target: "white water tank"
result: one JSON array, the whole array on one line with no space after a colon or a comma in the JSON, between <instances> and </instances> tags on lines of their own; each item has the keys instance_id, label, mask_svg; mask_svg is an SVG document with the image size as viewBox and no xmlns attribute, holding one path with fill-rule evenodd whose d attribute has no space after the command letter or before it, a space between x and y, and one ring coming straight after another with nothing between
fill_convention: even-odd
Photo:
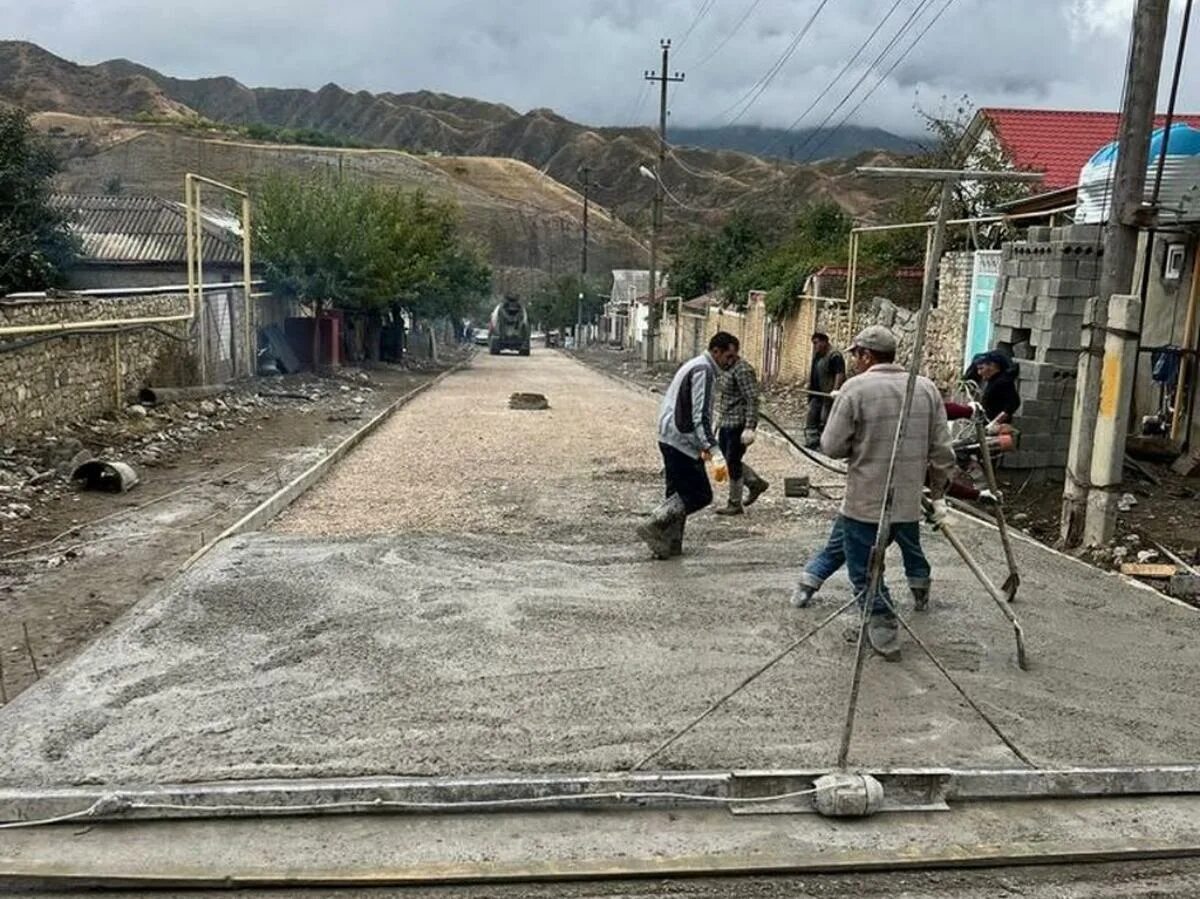
<instances>
[{"instance_id":1,"label":"white water tank","mask_svg":"<svg viewBox=\"0 0 1200 899\"><path fill-rule=\"evenodd\" d=\"M1167 151L1158 202L1164 220L1184 222L1200 221L1200 130L1183 123L1176 123L1171 127L1168 139L1163 128L1155 129L1151 139L1144 199L1148 204L1152 195L1155 176L1164 139L1167 139ZM1117 142L1112 142L1097 151L1081 169L1077 197L1076 223L1098 223L1107 221L1111 210L1112 181L1117 155Z\"/></svg>"}]
</instances>

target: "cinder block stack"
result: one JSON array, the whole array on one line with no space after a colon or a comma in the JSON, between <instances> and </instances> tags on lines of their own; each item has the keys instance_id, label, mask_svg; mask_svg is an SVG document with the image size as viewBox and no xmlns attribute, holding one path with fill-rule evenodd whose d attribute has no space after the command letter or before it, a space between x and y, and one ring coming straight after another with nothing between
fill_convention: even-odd
<instances>
[{"instance_id":1,"label":"cinder block stack","mask_svg":"<svg viewBox=\"0 0 1200 899\"><path fill-rule=\"evenodd\" d=\"M1006 466L1021 468L1063 468L1067 456L1076 372L1086 302L1097 293L1102 257L1102 225L1072 225L1060 227L1030 227L1027 240L1003 245L1001 280L993 308L994 342L1009 348L1022 367L1020 383L1023 403L1018 422L1022 434L1021 451L1005 458Z\"/></svg>"}]
</instances>

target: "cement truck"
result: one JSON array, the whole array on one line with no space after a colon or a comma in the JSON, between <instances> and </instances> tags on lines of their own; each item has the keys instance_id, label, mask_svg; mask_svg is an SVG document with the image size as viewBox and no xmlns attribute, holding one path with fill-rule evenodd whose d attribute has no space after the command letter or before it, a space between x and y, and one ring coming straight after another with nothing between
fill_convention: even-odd
<instances>
[{"instance_id":1,"label":"cement truck","mask_svg":"<svg viewBox=\"0 0 1200 899\"><path fill-rule=\"evenodd\" d=\"M513 295L507 295L502 302L494 308L489 321L489 354L497 355L506 350L518 352L521 356L528 356L530 352L530 340L531 332L527 310L519 298Z\"/></svg>"}]
</instances>

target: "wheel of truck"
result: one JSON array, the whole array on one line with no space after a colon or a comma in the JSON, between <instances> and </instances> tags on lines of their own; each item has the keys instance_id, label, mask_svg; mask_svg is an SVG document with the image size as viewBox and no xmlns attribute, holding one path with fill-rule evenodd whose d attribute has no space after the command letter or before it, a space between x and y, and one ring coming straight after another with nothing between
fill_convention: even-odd
<instances>
[{"instance_id":1,"label":"wheel of truck","mask_svg":"<svg viewBox=\"0 0 1200 899\"><path fill-rule=\"evenodd\" d=\"M529 356L531 352L530 344L524 344L519 351L520 356Z\"/></svg>"},{"instance_id":2,"label":"wheel of truck","mask_svg":"<svg viewBox=\"0 0 1200 899\"><path fill-rule=\"evenodd\" d=\"M497 342L493 340L489 344L489 355L500 355L500 350L499 346Z\"/></svg>"}]
</instances>

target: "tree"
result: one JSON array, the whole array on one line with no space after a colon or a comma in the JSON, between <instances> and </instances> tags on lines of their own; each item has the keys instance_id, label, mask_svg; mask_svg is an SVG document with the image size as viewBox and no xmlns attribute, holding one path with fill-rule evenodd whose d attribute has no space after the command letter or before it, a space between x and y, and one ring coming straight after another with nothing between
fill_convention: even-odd
<instances>
[{"instance_id":1,"label":"tree","mask_svg":"<svg viewBox=\"0 0 1200 899\"><path fill-rule=\"evenodd\" d=\"M78 241L71 232L67 215L51 206L52 179L61 167L51 148L34 130L27 113L20 109L0 106L0 295L23 290L39 290L62 283L65 270L71 265L79 250Z\"/></svg>"},{"instance_id":2,"label":"tree","mask_svg":"<svg viewBox=\"0 0 1200 899\"><path fill-rule=\"evenodd\" d=\"M545 283L530 297L528 310L531 322L550 330L573 328L579 317L579 293L584 293L582 312L584 321L589 321L599 313L603 306L600 283L592 279L581 281L579 274L562 274Z\"/></svg>"},{"instance_id":3,"label":"tree","mask_svg":"<svg viewBox=\"0 0 1200 899\"><path fill-rule=\"evenodd\" d=\"M457 209L452 203L432 201L420 191L408 192L321 172L305 177L271 176L259 190L255 220L256 255L264 263L266 282L274 290L312 305L318 317L325 305L366 313L373 327L371 358L379 356L377 336L384 312L402 307L424 317L457 316L490 287L490 271L478 251L460 238ZM318 339L314 330L314 361Z\"/></svg>"},{"instance_id":4,"label":"tree","mask_svg":"<svg viewBox=\"0 0 1200 899\"><path fill-rule=\"evenodd\" d=\"M689 235L682 252L677 256L670 269L672 291L685 298L690 299L710 292L723 284L732 274L745 265L769 243L768 230L763 223L745 210L736 210L717 231L697 231Z\"/></svg>"}]
</instances>

